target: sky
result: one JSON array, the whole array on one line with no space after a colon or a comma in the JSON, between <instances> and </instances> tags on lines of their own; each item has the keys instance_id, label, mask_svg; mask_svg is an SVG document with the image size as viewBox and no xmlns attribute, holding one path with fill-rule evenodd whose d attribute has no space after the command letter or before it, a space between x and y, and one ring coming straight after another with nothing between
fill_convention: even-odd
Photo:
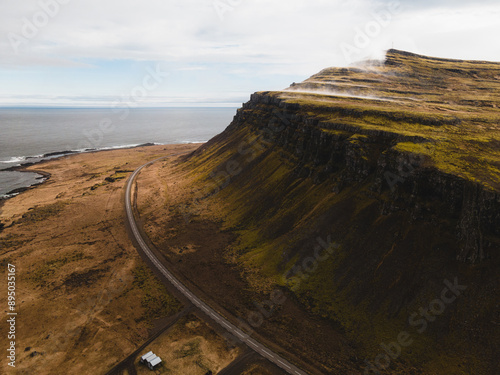
<instances>
[{"instance_id":1,"label":"sky","mask_svg":"<svg viewBox=\"0 0 500 375\"><path fill-rule=\"evenodd\" d=\"M386 49L394 48L431 56L464 59L500 61L500 45L496 40L500 32L500 2L493 0L466 1L462 0L348 0L43 0L0 0L0 106L111 107L125 105L131 107L204 106L238 106L247 101L253 92L285 89L293 82L299 82L327 67L348 66L358 61L374 58L383 59Z\"/></svg>"}]
</instances>

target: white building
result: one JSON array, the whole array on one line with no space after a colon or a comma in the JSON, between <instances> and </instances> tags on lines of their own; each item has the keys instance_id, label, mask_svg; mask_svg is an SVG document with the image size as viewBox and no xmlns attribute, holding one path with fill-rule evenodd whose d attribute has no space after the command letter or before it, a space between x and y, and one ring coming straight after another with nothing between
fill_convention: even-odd
<instances>
[{"instance_id":1,"label":"white building","mask_svg":"<svg viewBox=\"0 0 500 375\"><path fill-rule=\"evenodd\" d=\"M151 351L142 356L140 360L140 362L146 364L150 370L154 370L156 367L160 365L162 361L161 358L156 355Z\"/></svg>"}]
</instances>

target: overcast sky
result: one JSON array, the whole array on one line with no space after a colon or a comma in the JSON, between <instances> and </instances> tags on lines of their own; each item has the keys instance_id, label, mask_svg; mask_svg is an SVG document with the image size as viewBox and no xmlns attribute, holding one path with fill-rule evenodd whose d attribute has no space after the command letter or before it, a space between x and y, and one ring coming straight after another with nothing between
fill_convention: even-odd
<instances>
[{"instance_id":1,"label":"overcast sky","mask_svg":"<svg viewBox=\"0 0 500 375\"><path fill-rule=\"evenodd\" d=\"M50 0L0 0L0 106L38 105L55 106L110 106L126 102L134 106L237 106L248 99L253 91L286 89L293 81L299 82L328 66L346 66L358 60L383 57L384 51L392 47L417 53L442 57L500 61L500 46L497 39L500 34L500 2L491 0L466 1L458 0L389 1L357 0Z\"/></svg>"}]
</instances>

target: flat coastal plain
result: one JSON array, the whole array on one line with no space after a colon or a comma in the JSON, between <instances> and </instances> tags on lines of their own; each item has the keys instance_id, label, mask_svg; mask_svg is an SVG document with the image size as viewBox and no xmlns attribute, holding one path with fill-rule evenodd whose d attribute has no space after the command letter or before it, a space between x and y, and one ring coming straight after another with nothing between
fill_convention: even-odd
<instances>
[{"instance_id":1,"label":"flat coastal plain","mask_svg":"<svg viewBox=\"0 0 500 375\"><path fill-rule=\"evenodd\" d=\"M0 235L0 279L6 283L9 263L16 266L16 351L15 368L9 367L6 359L2 356L0 373L33 374L80 374L85 373L104 374L134 351L159 329L166 320L181 311L183 307L154 276L139 256L128 235L125 224L124 201L124 186L132 171L146 162L166 155L193 151L199 144L155 146L81 154L33 165L26 170L43 170L51 175L48 181L4 202L0 209L0 221L3 225ZM237 353L223 350L221 345L203 343L217 338L203 339L190 332L194 339L203 342L201 346L221 351L218 355L204 353L210 360L210 367L220 369L229 364ZM5 317L0 325L1 349L7 349L8 324ZM0 299L4 318L7 312L7 290L5 284ZM182 367L178 362L173 373L182 373ZM189 337L178 339L179 343L189 344Z\"/></svg>"}]
</instances>

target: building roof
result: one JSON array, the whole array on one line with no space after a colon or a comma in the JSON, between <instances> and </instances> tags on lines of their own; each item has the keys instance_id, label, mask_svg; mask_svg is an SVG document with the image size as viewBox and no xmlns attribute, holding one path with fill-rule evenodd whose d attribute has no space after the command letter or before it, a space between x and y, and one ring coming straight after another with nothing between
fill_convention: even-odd
<instances>
[{"instance_id":1,"label":"building roof","mask_svg":"<svg viewBox=\"0 0 500 375\"><path fill-rule=\"evenodd\" d=\"M148 358L154 355L155 354L151 351L147 353L142 356L141 355L141 360L144 361Z\"/></svg>"},{"instance_id":2,"label":"building roof","mask_svg":"<svg viewBox=\"0 0 500 375\"><path fill-rule=\"evenodd\" d=\"M162 362L161 358L160 357L156 357L156 358L150 361L149 362L152 367L156 366L157 365Z\"/></svg>"}]
</instances>

